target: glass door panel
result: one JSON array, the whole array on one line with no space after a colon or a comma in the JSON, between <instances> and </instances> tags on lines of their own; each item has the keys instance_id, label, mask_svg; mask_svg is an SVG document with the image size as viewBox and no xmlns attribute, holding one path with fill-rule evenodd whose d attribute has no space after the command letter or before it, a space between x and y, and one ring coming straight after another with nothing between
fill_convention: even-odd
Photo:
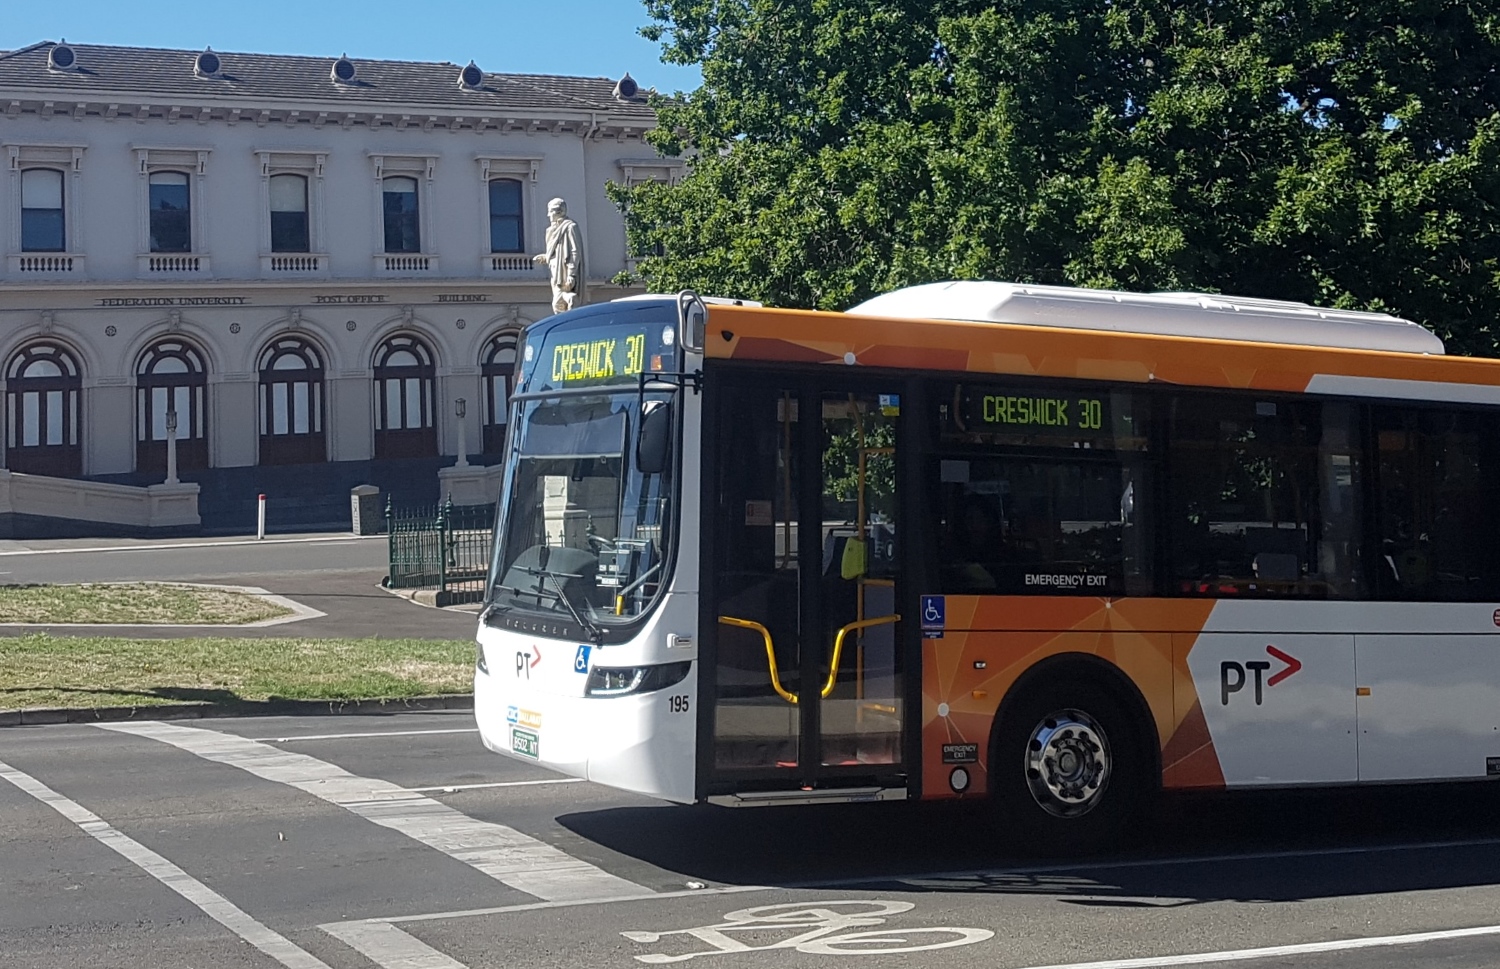
<instances>
[{"instance_id":1,"label":"glass door panel","mask_svg":"<svg viewBox=\"0 0 1500 969\"><path fill-rule=\"evenodd\" d=\"M714 550L717 659L715 673L714 766L717 771L794 769L798 766L803 715L797 700L803 684L800 638L799 505L796 481L797 397L793 390L770 387L725 387L715 439L720 442Z\"/></svg>"},{"instance_id":2,"label":"glass door panel","mask_svg":"<svg viewBox=\"0 0 1500 969\"><path fill-rule=\"evenodd\" d=\"M896 603L898 582L896 458L899 394L826 393L821 396L822 467L821 526L823 550L818 588L822 620L818 666L819 734L818 763L826 767L899 764L901 757L903 699Z\"/></svg>"}]
</instances>

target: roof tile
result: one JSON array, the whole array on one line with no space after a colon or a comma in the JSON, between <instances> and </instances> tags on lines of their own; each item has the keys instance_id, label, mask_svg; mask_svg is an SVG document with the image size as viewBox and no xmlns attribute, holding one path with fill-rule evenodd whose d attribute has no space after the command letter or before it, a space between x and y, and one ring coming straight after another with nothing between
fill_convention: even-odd
<instances>
[{"instance_id":1,"label":"roof tile","mask_svg":"<svg viewBox=\"0 0 1500 969\"><path fill-rule=\"evenodd\" d=\"M76 44L67 44L77 55L75 71L49 70L48 55L55 42L45 41L0 55L0 90L47 90L61 97L82 97L97 93L315 103L347 103L351 108L378 105L420 105L474 113L535 109L609 112L615 119L639 118L644 125L655 123L644 93L628 100L614 96L615 79L550 75L486 73L479 89L463 89L458 81L461 64L350 58L358 69L354 83L335 82L330 73L337 58L216 51L222 65L219 77L198 77L193 68L200 51Z\"/></svg>"}]
</instances>

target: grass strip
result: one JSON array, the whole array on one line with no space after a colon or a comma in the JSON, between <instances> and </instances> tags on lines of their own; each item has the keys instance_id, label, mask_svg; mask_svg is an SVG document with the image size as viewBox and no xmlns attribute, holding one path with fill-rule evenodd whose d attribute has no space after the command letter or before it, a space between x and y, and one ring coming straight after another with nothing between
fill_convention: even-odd
<instances>
[{"instance_id":1,"label":"grass strip","mask_svg":"<svg viewBox=\"0 0 1500 969\"><path fill-rule=\"evenodd\" d=\"M474 648L472 642L393 639L236 638L204 637L165 640L104 637L63 637L37 634L0 639L0 709L135 707L190 702L229 704L277 699L345 700L362 699L395 699L443 693L468 693L472 688Z\"/></svg>"},{"instance_id":2,"label":"grass strip","mask_svg":"<svg viewBox=\"0 0 1500 969\"><path fill-rule=\"evenodd\" d=\"M98 624L187 624L226 625L250 623L289 615L292 611L248 593L157 583L87 583L68 585L13 584L0 585L0 622L17 623Z\"/></svg>"}]
</instances>

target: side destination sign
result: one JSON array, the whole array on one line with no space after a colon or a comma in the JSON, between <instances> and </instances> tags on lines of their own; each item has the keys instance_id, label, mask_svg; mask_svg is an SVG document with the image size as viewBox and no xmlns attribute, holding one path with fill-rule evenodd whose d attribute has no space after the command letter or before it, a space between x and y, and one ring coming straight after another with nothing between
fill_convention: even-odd
<instances>
[{"instance_id":1,"label":"side destination sign","mask_svg":"<svg viewBox=\"0 0 1500 969\"><path fill-rule=\"evenodd\" d=\"M966 396L966 410L970 427L982 426L989 429L1012 428L1033 432L1103 432L1108 426L1108 397L1103 395L1043 395L998 391L990 392L975 390Z\"/></svg>"}]
</instances>

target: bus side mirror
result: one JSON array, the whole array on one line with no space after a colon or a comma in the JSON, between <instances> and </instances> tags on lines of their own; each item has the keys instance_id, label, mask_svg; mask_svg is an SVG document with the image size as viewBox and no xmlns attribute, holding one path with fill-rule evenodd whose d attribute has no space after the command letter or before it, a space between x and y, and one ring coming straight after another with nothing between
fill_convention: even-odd
<instances>
[{"instance_id":1,"label":"bus side mirror","mask_svg":"<svg viewBox=\"0 0 1500 969\"><path fill-rule=\"evenodd\" d=\"M653 400L643 402L640 427L636 447L636 466L644 474L661 474L666 470L670 456L672 406L666 401Z\"/></svg>"},{"instance_id":2,"label":"bus side mirror","mask_svg":"<svg viewBox=\"0 0 1500 969\"><path fill-rule=\"evenodd\" d=\"M702 352L706 341L707 307L703 300L692 290L684 290L678 294L677 301L679 324L679 339L685 349L696 352Z\"/></svg>"}]
</instances>

